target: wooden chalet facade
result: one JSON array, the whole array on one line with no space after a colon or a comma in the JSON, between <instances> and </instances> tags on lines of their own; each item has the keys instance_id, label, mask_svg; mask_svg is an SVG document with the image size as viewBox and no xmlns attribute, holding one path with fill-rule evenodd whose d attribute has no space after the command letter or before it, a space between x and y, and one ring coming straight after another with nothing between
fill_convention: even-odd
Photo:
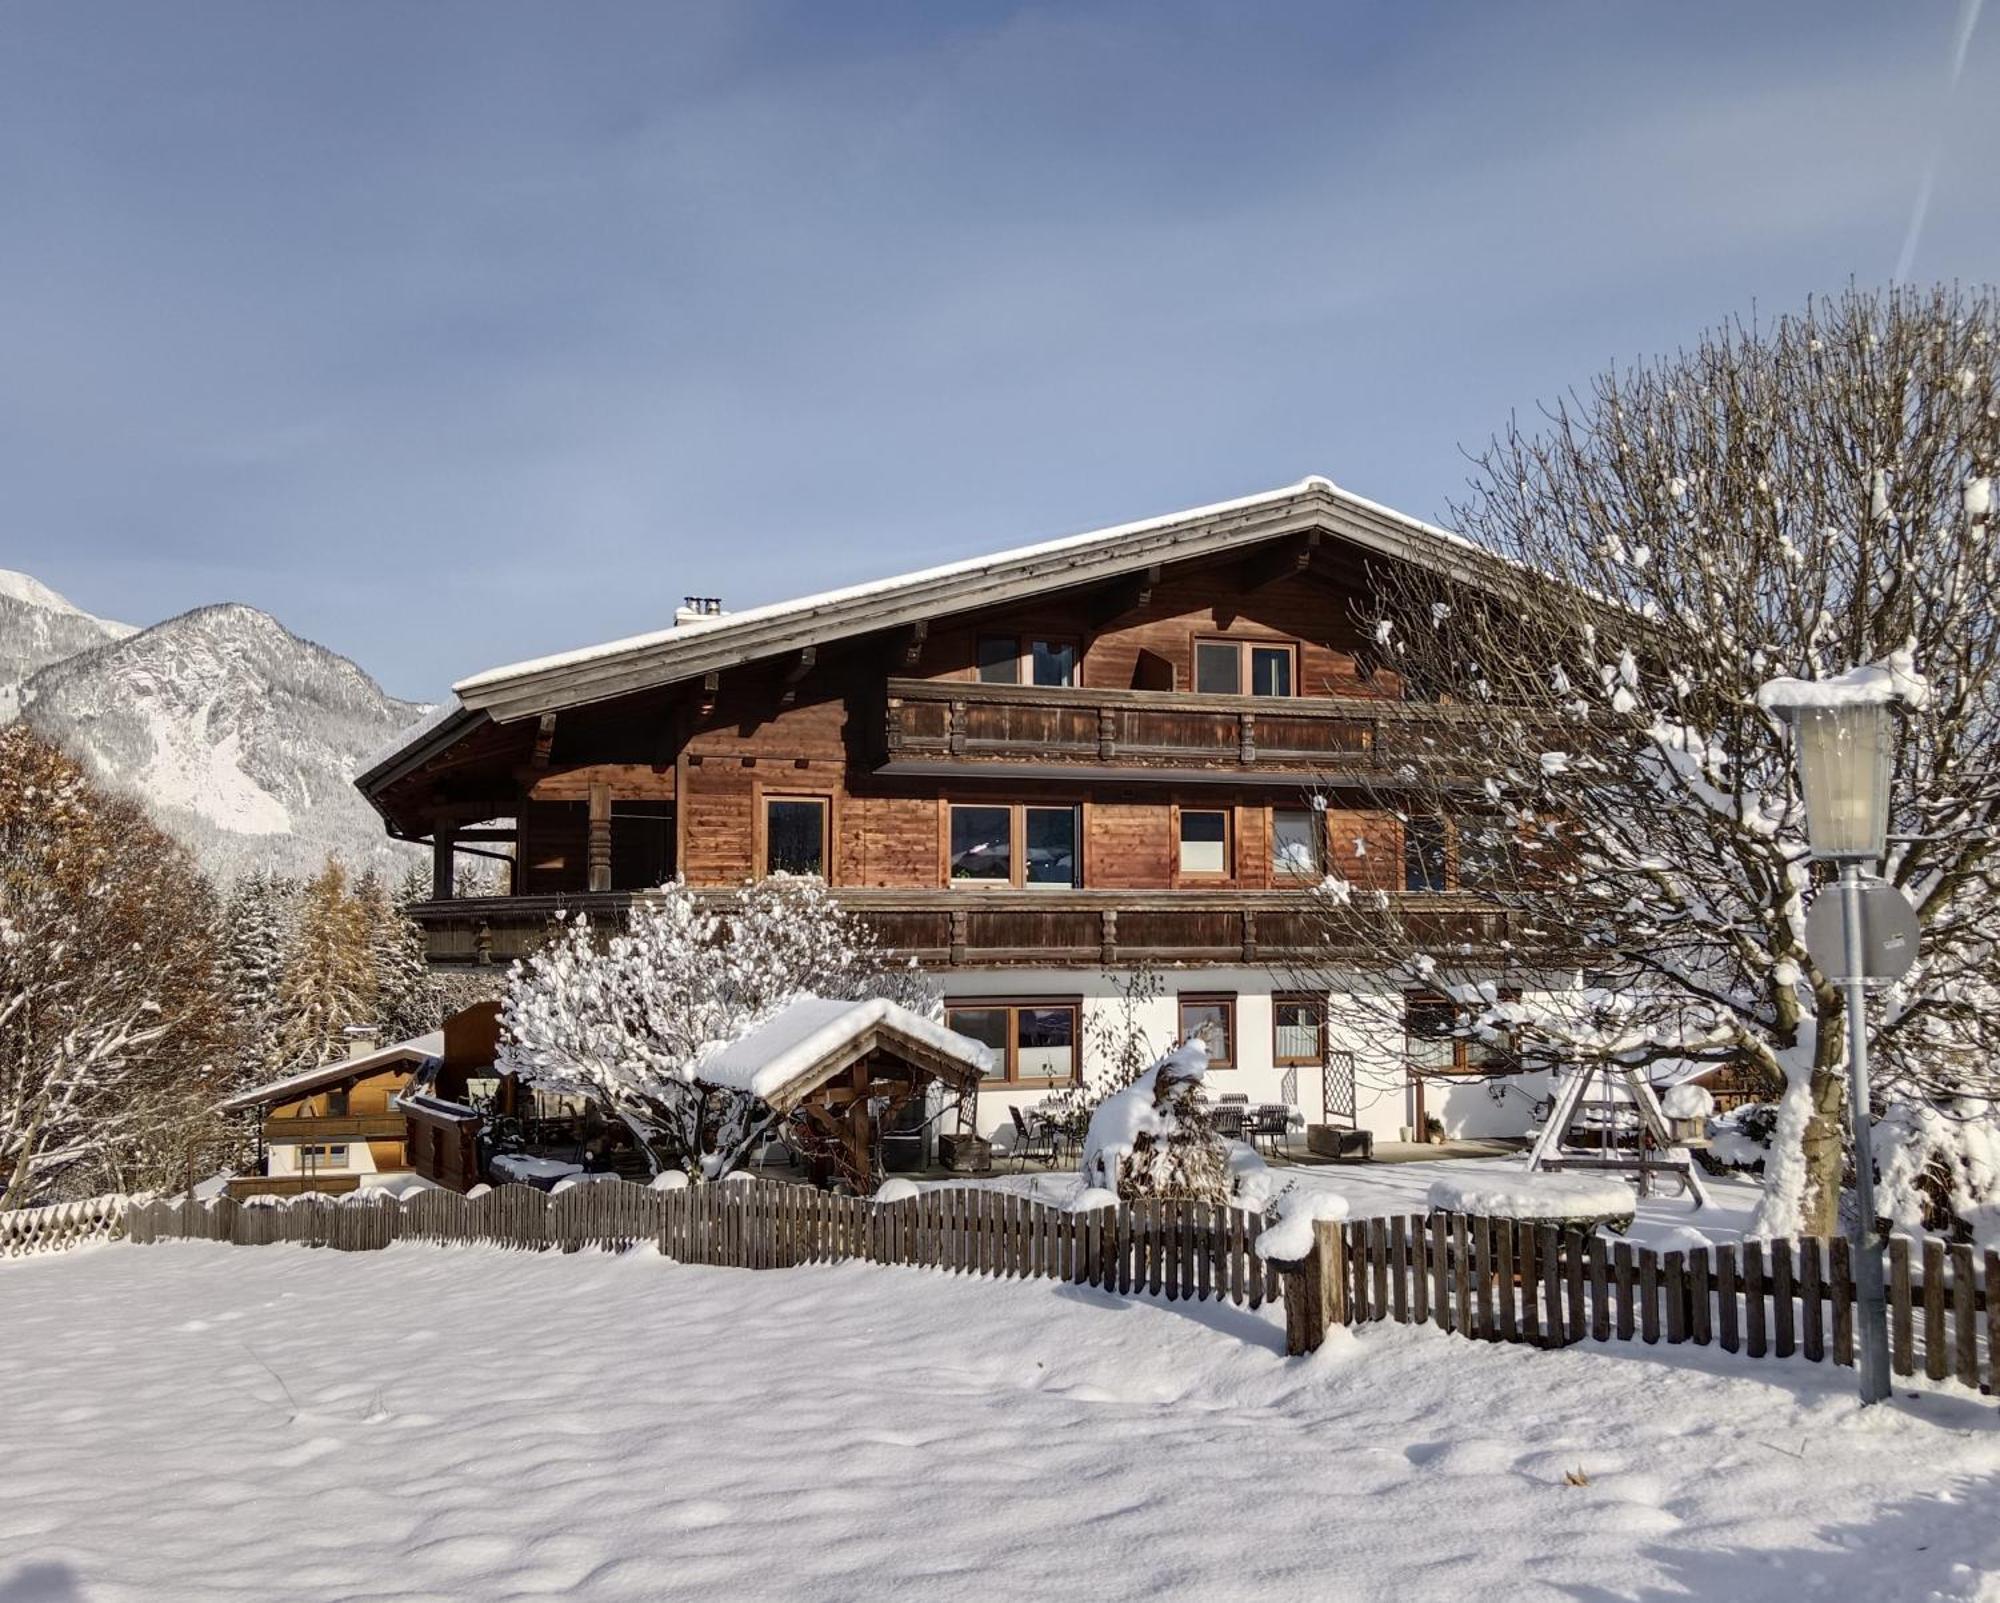
<instances>
[{"instance_id":1,"label":"wooden chalet facade","mask_svg":"<svg viewBox=\"0 0 2000 1603\"><path fill-rule=\"evenodd\" d=\"M1221 1089L1289 1099L1309 1120L1368 1125L1389 1136L1412 1121L1399 1043L1335 1043L1320 1000L1291 993L1281 975L1326 954L1302 905L1302 884L1330 870L1436 924L1441 940L1498 946L1505 918L1454 891L1445 858L1380 806L1381 789L1409 754L1452 739L1451 708L1409 700L1367 631L1371 571L1410 561L1473 584L1491 581L1493 560L1441 532L1312 479L1280 491L735 615L690 609L671 631L481 674L457 685L457 702L357 780L394 835L434 845L436 899L416 909L436 964L507 963L539 944L559 910L615 920L632 897L675 875L719 897L771 870L818 873L894 947L942 971L952 1028L989 1042L999 1066L983 1097L987 1127L1076 1074L1088 1012L1115 1003L1119 972L1145 961L1166 970L1174 991L1149 1022L1158 1043L1197 1025L1211 1033ZM511 858L509 895L455 900L454 862L466 850ZM1369 1054L1383 1058L1377 1095L1366 1095Z\"/></svg>"}]
</instances>

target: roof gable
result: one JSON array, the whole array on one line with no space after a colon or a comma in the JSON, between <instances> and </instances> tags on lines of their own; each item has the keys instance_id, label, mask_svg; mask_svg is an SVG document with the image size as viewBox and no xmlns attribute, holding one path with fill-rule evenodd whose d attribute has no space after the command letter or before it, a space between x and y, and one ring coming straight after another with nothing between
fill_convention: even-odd
<instances>
[{"instance_id":1,"label":"roof gable","mask_svg":"<svg viewBox=\"0 0 2000 1603\"><path fill-rule=\"evenodd\" d=\"M378 788L486 720L505 723L680 682L803 648L1032 597L1040 593L1113 580L1163 564L1222 554L1314 530L1327 531L1365 551L1418 565L1461 581L1492 588L1505 565L1462 538L1340 489L1317 475L1283 488L895 577L750 609L480 672L454 685L459 704L379 758L357 780L364 790Z\"/></svg>"}]
</instances>

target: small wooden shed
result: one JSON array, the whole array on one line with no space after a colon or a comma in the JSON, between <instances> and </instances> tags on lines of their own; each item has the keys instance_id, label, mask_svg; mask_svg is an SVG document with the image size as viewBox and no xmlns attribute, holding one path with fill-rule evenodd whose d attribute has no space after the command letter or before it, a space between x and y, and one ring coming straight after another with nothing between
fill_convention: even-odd
<instances>
[{"instance_id":1,"label":"small wooden shed","mask_svg":"<svg viewBox=\"0 0 2000 1603\"><path fill-rule=\"evenodd\" d=\"M931 1086L939 1083L957 1104L958 1118L969 1128L988 1061L987 1047L884 998L850 1001L801 997L700 1064L698 1080L713 1086L750 1091L780 1115L791 1115L789 1138L813 1169L816 1180L844 1179L861 1192L873 1191L877 1155L882 1137L921 1108Z\"/></svg>"}]
</instances>

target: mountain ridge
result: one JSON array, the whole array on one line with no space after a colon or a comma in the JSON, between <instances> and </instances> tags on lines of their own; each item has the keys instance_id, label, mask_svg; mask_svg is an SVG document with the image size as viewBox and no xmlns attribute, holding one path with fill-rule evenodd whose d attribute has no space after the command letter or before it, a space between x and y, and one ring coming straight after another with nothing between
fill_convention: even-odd
<instances>
[{"instance_id":1,"label":"mountain ridge","mask_svg":"<svg viewBox=\"0 0 2000 1603\"><path fill-rule=\"evenodd\" d=\"M277 618L244 602L216 601L139 629L93 618L32 577L0 570L0 624L35 649L0 653L0 665L39 658L0 700L0 723L15 715L77 757L100 783L137 796L163 828L190 846L211 874L224 880L251 869L304 875L332 854L353 869L399 873L419 859L417 850L392 842L350 781L365 759L429 712L427 705L394 698L351 659L292 633Z\"/></svg>"}]
</instances>

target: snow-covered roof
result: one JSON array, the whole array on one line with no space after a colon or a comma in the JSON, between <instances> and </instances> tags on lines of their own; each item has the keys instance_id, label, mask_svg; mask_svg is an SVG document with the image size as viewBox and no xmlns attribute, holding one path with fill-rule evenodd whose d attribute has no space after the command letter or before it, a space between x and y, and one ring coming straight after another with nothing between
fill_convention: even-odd
<instances>
[{"instance_id":1,"label":"snow-covered roof","mask_svg":"<svg viewBox=\"0 0 2000 1603\"><path fill-rule=\"evenodd\" d=\"M443 1030L437 1030L357 1056L325 1063L311 1070L244 1090L217 1104L217 1111L238 1111L291 1100L345 1079L376 1072L404 1062L417 1063L442 1056L445 1048Z\"/></svg>"},{"instance_id":2,"label":"snow-covered roof","mask_svg":"<svg viewBox=\"0 0 2000 1603\"><path fill-rule=\"evenodd\" d=\"M704 1058L694 1071L698 1080L717 1086L747 1091L782 1113L868 1052L885 1045L915 1059L921 1067L973 1084L985 1070L989 1055L984 1045L883 998L853 1001L804 996L786 1005L757 1027Z\"/></svg>"},{"instance_id":3,"label":"snow-covered roof","mask_svg":"<svg viewBox=\"0 0 2000 1603\"><path fill-rule=\"evenodd\" d=\"M682 680L827 640L901 626L1050 589L1111 579L1164 562L1223 552L1311 529L1326 529L1359 546L1477 581L1496 561L1462 538L1338 488L1327 478L1315 476L1282 488L787 601L678 624L674 627L491 669L457 682L458 711L482 711L501 723ZM422 738L419 730L399 750ZM371 766L384 768L394 753Z\"/></svg>"}]
</instances>

